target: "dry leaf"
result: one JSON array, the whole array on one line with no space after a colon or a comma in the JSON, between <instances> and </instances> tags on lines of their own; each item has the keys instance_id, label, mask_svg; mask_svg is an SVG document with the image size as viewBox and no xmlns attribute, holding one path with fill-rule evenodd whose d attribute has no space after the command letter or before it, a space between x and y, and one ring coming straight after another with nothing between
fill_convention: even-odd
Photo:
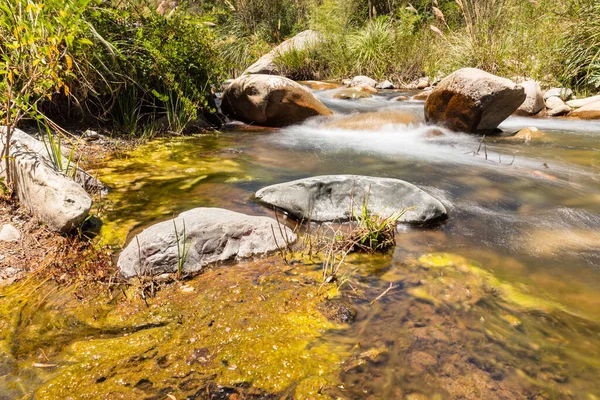
<instances>
[{"instance_id":1,"label":"dry leaf","mask_svg":"<svg viewBox=\"0 0 600 400\"><path fill-rule=\"evenodd\" d=\"M440 9L436 7L432 7L433 12L434 16L445 24L446 24L445 18L444 15Z\"/></svg>"},{"instance_id":2,"label":"dry leaf","mask_svg":"<svg viewBox=\"0 0 600 400\"><path fill-rule=\"evenodd\" d=\"M438 28L432 25L429 25L429 28L434 32L440 35L441 36L443 36L443 32Z\"/></svg>"}]
</instances>

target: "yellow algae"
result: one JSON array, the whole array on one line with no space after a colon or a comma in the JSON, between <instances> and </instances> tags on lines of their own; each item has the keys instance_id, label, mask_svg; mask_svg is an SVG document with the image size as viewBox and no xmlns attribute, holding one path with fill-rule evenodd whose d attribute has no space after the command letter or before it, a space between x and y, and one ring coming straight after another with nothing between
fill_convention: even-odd
<instances>
[{"instance_id":1,"label":"yellow algae","mask_svg":"<svg viewBox=\"0 0 600 400\"><path fill-rule=\"evenodd\" d=\"M424 295L422 291L428 291L429 295L451 306L458 304L464 304L466 299L471 299L467 303L472 304L485 296L484 292L496 295L509 308L513 307L519 310L533 311L534 310L548 313L559 311L590 320L590 318L561 304L557 301L531 293L532 288L524 284L511 283L501 280L488 271L484 269L474 261L469 260L462 256L449 253L433 253L424 255L419 258L420 265L425 268L445 268L443 276L425 280L425 287L418 292L421 299Z\"/></svg>"},{"instance_id":2,"label":"yellow algae","mask_svg":"<svg viewBox=\"0 0 600 400\"><path fill-rule=\"evenodd\" d=\"M292 390L296 398L319 398L318 387L335 384L338 369L351 350L345 346L319 340L328 330L345 328L326 320L316 307L324 298L317 283L310 285L284 273L272 264L263 262L247 266L225 267L211 270L184 284L193 290L181 290L182 285L175 283L163 289L147 305L138 297L123 298L109 309L91 315L83 304L68 304L69 313L76 315L78 307L83 316L78 319L80 325L93 326L93 330L71 329L70 344L61 352L52 352L52 362L58 364L49 381L36 391L36 398L96 398L101 395L123 398L138 398L159 393L172 393L177 399L190 396L212 382L226 387L249 387L265 393L282 393ZM37 344L43 341L48 332L38 332ZM62 325L60 331L69 331L70 327ZM27 349L34 355L35 345ZM50 310L40 309L42 315ZM187 381L193 377L193 384Z\"/></svg>"},{"instance_id":3,"label":"yellow algae","mask_svg":"<svg viewBox=\"0 0 600 400\"><path fill-rule=\"evenodd\" d=\"M424 266L435 268L454 267L458 267L467 264L467 260L464 257L450 253L433 253L424 255L419 258L419 262Z\"/></svg>"},{"instance_id":4,"label":"yellow algae","mask_svg":"<svg viewBox=\"0 0 600 400\"><path fill-rule=\"evenodd\" d=\"M234 158L236 154L212 154L208 152L202 152L202 142L196 138L164 138L151 141L127 152L115 154L91 172L109 188L108 193L95 200L95 211L103 222L101 233L104 244L123 246L129 231L141 225L156 222L191 208L202 206L213 206L219 198L212 193L206 182L228 184L252 179Z\"/></svg>"},{"instance_id":5,"label":"yellow algae","mask_svg":"<svg viewBox=\"0 0 600 400\"><path fill-rule=\"evenodd\" d=\"M509 314L503 314L501 317L501 318L512 326L514 327L518 327L522 325L522 321L520 319L513 315Z\"/></svg>"}]
</instances>

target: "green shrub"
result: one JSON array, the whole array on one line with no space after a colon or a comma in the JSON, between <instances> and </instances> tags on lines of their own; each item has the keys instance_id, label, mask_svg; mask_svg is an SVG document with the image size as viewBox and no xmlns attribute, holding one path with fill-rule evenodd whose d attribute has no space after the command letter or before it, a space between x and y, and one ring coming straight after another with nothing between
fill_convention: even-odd
<instances>
[{"instance_id":1,"label":"green shrub","mask_svg":"<svg viewBox=\"0 0 600 400\"><path fill-rule=\"evenodd\" d=\"M214 33L195 15L180 9L164 17L149 9L141 11L134 6L117 8L102 3L97 7L91 8L88 13L88 19L98 34L94 38L98 48L93 63L100 78L94 80L99 103L105 106L112 120L127 131L136 132L139 121L146 122L165 117L169 120L169 129L179 132L185 127L185 123L172 125L172 121L190 121L195 118L198 110L211 110L210 95L212 86L216 86L223 79L224 69L213 44L215 40ZM173 112L180 114L177 118L173 118Z\"/></svg>"},{"instance_id":2,"label":"green shrub","mask_svg":"<svg viewBox=\"0 0 600 400\"><path fill-rule=\"evenodd\" d=\"M19 123L21 119L26 118L44 121L43 115L38 112L38 104L52 98L57 92L69 97L71 90L67 80L76 75L79 63L72 53L77 44L87 47L90 43L83 38L87 27L83 15L89 0L47 0L44 4L28 0L15 0L0 4L0 98L0 123L6 126L4 153L0 157L4 163L4 169L9 187L11 182L9 145L12 131Z\"/></svg>"}]
</instances>

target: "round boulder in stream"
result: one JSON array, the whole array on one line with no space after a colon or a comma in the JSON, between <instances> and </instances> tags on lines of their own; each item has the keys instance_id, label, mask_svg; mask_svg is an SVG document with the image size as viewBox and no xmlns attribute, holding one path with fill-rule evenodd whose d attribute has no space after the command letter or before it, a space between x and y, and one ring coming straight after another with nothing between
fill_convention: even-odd
<instances>
[{"instance_id":1,"label":"round boulder in stream","mask_svg":"<svg viewBox=\"0 0 600 400\"><path fill-rule=\"evenodd\" d=\"M270 253L289 243L294 242L297 236L286 226L279 227L274 218L251 216L219 208L197 208L184 212L175 218L151 226L135 236L121 254L118 261L118 266L123 276L128 277L139 275L153 275L168 272L177 272L180 262L183 267L182 273L190 273L199 271L208 264Z\"/></svg>"},{"instance_id":2,"label":"round boulder in stream","mask_svg":"<svg viewBox=\"0 0 600 400\"><path fill-rule=\"evenodd\" d=\"M234 80L223 93L221 107L224 114L231 118L264 126L283 126L301 122L310 117L322 115L332 115L331 111L312 94L309 89L291 80L281 76L257 74L258 75L244 75Z\"/></svg>"},{"instance_id":3,"label":"round boulder in stream","mask_svg":"<svg viewBox=\"0 0 600 400\"><path fill-rule=\"evenodd\" d=\"M488 133L493 131L525 101L526 97L524 88L507 79L499 77L475 68L463 68L444 78L433 90L427 99L425 105L425 117L426 121L443 125L452 130L473 133Z\"/></svg>"},{"instance_id":4,"label":"round boulder in stream","mask_svg":"<svg viewBox=\"0 0 600 400\"><path fill-rule=\"evenodd\" d=\"M399 222L421 224L444 219L447 215L447 211L441 202L413 184L397 179L350 175L329 175L308 178L274 185L263 188L256 193L256 199L272 207L286 211L298 219L310 220L316 222L339 221L346 221L352 219L351 205L355 212L360 214L363 201L367 202L369 213L385 217L397 214L404 210L409 209L400 217Z\"/></svg>"}]
</instances>

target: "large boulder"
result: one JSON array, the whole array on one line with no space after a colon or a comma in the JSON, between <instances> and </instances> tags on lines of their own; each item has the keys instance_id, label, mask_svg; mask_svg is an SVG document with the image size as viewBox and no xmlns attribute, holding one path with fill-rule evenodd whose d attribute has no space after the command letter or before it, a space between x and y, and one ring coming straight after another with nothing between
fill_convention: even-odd
<instances>
[{"instance_id":1,"label":"large boulder","mask_svg":"<svg viewBox=\"0 0 600 400\"><path fill-rule=\"evenodd\" d=\"M526 81L519 84L524 88L525 92L526 98L522 104L517 109L516 113L522 115L534 115L540 112L545 106L544 97L540 86L538 82L532 81Z\"/></svg>"},{"instance_id":2,"label":"large boulder","mask_svg":"<svg viewBox=\"0 0 600 400\"><path fill-rule=\"evenodd\" d=\"M311 30L306 30L283 42L268 53L264 55L258 60L244 71L243 74L262 74L279 75L281 72L278 67L276 61L278 57L290 51L301 51L312 47L317 44L322 40L322 36L318 32Z\"/></svg>"},{"instance_id":3,"label":"large boulder","mask_svg":"<svg viewBox=\"0 0 600 400\"><path fill-rule=\"evenodd\" d=\"M427 121L443 125L452 130L474 133L479 132L484 133L492 131L521 105L526 98L524 88L511 81L474 68L463 68L444 78L432 91L425 104L425 117Z\"/></svg>"},{"instance_id":4,"label":"large boulder","mask_svg":"<svg viewBox=\"0 0 600 400\"><path fill-rule=\"evenodd\" d=\"M10 153L10 177L19 200L30 210L32 214L44 222L50 229L60 232L68 232L80 226L87 216L92 204L92 199L84 189L72 179L61 172L57 171L47 157L42 155L39 142L20 130L16 130L11 134ZM4 154L6 139L6 128L0 128L0 154ZM1 167L1 176L6 178L6 171ZM4 167L4 158L1 165Z\"/></svg>"},{"instance_id":5,"label":"large boulder","mask_svg":"<svg viewBox=\"0 0 600 400\"><path fill-rule=\"evenodd\" d=\"M442 203L416 186L404 181L396 179L349 175L327 175L308 178L269 186L259 190L255 195L257 200L277 209L284 210L298 219L318 222L335 221L346 221L352 219L353 215L351 206L358 214L366 198L369 212L383 217L387 217L400 212L405 209L413 207L400 218L400 222L420 224L445 218L447 214L446 210Z\"/></svg>"},{"instance_id":6,"label":"large boulder","mask_svg":"<svg viewBox=\"0 0 600 400\"><path fill-rule=\"evenodd\" d=\"M241 120L245 122L268 126L283 126L301 122L310 117L321 115L332 115L331 111L314 96L309 89L285 77L259 74L260 75L244 75L234 80L223 93L221 107L224 114L232 118Z\"/></svg>"},{"instance_id":7,"label":"large boulder","mask_svg":"<svg viewBox=\"0 0 600 400\"><path fill-rule=\"evenodd\" d=\"M49 148L47 144L18 129L14 129L11 135L11 138L19 143L29 151L36 154L44 159L49 163L51 163L51 159L48 152ZM71 162L69 173L73 176L73 180L83 187L86 191L94 193L102 191L106 189L102 182L87 172ZM65 166L69 164L68 160L71 156L71 148L64 145L62 145L60 150L62 155L62 164ZM4 127L0 127L0 135L4 134Z\"/></svg>"},{"instance_id":8,"label":"large boulder","mask_svg":"<svg viewBox=\"0 0 600 400\"><path fill-rule=\"evenodd\" d=\"M600 100L595 102L589 103L577 109L572 111L569 116L578 118L582 119L591 120L600 119Z\"/></svg>"},{"instance_id":9,"label":"large boulder","mask_svg":"<svg viewBox=\"0 0 600 400\"><path fill-rule=\"evenodd\" d=\"M177 217L151 226L135 236L121 254L118 260L118 266L122 275L128 278L138 275L153 275L169 272L178 272L179 261L183 263L183 274L197 272L209 264L270 253L296 240L295 234L287 227L278 225L277 221L268 217L251 216L219 208L197 208L182 213ZM187 256L183 259L184 239Z\"/></svg>"}]
</instances>

